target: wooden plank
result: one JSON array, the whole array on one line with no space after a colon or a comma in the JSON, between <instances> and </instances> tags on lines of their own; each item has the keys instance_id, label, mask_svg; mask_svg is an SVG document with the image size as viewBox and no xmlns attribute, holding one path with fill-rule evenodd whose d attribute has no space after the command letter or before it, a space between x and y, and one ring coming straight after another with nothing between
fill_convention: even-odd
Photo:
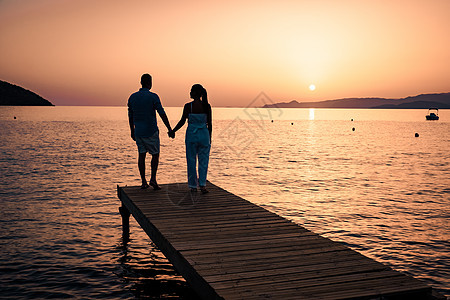
<instances>
[{"instance_id":1,"label":"wooden plank","mask_svg":"<svg viewBox=\"0 0 450 300\"><path fill-rule=\"evenodd\" d=\"M225 249L217 248L213 249L201 250L195 250L179 251L186 257L190 256L194 256L197 258L216 256L220 255L221 257L230 258L235 256L239 256L243 255L255 257L259 258L259 254L267 255L267 248L269 247L264 247L264 243L256 246L252 244L250 248L248 245L242 246L238 246ZM286 243L274 244L270 246L271 252L281 252L286 253L292 251L294 251L300 254L300 251L308 251L314 249L330 249L327 247L331 247L329 243L325 241L319 241L315 243ZM351 251L342 246L339 248L333 248L339 250Z\"/></svg>"},{"instance_id":2,"label":"wooden plank","mask_svg":"<svg viewBox=\"0 0 450 300\"><path fill-rule=\"evenodd\" d=\"M428 299L426 298L415 298L428 293L430 288L422 284L416 285L410 280L404 276L398 276L396 277L390 277L388 282L385 278L377 278L362 280L355 280L351 281L306 287L294 287L289 283L283 286L277 285L261 285L256 289L246 288L248 289L221 289L217 291L226 299L262 299L266 298L277 299L358 299L364 297L375 298L377 299L386 296L409 294L414 293L412 299Z\"/></svg>"},{"instance_id":3,"label":"wooden plank","mask_svg":"<svg viewBox=\"0 0 450 300\"><path fill-rule=\"evenodd\" d=\"M178 247L176 248L182 250L197 249L204 249L210 247L216 248L221 245L225 246L228 245L245 243L271 241L275 242L287 238L302 238L310 236L319 236L311 231L301 231L297 232L284 234L272 235L262 235L254 237L240 237L226 238L218 240L214 240L205 242L179 241L172 243Z\"/></svg>"},{"instance_id":4,"label":"wooden plank","mask_svg":"<svg viewBox=\"0 0 450 300\"><path fill-rule=\"evenodd\" d=\"M271 249L287 247L300 247L304 249L317 247L317 245L328 244L326 240L317 238L316 236L307 236L303 237L298 237L279 239L273 241L261 240L252 241L229 244L219 244L207 245L210 247L200 247L198 246L193 249L185 249L176 248L188 255L221 253L224 254L231 252L261 249L271 248ZM216 245L216 247L212 246Z\"/></svg>"},{"instance_id":5,"label":"wooden plank","mask_svg":"<svg viewBox=\"0 0 450 300\"><path fill-rule=\"evenodd\" d=\"M291 256L280 256L267 259L265 261L259 260L247 261L241 264L231 263L225 263L196 265L196 269L203 275L229 274L264 271L272 269L280 269L294 267L299 267L315 269L320 269L322 265L332 265L349 261L361 262L361 257L351 252L341 253L329 252L325 254L314 254L307 257L307 259L300 260ZM339 258L335 257L339 254Z\"/></svg>"},{"instance_id":6,"label":"wooden plank","mask_svg":"<svg viewBox=\"0 0 450 300\"><path fill-rule=\"evenodd\" d=\"M276 228L276 230L272 229L272 232L267 232L267 229L261 228L257 228L253 230L246 230L245 233L241 232L237 230L232 232L228 231L228 232L221 231L213 232L209 232L201 234L196 234L195 232L191 233L187 232L186 233L180 232L170 232L166 233L166 237L171 241L180 240L184 240L189 239L193 241L198 241L215 240L225 238L239 237L243 234L254 236L263 235L274 235L286 233L294 233L296 228Z\"/></svg>"},{"instance_id":7,"label":"wooden plank","mask_svg":"<svg viewBox=\"0 0 450 300\"><path fill-rule=\"evenodd\" d=\"M269 259L287 256L292 255L302 255L302 256L321 253L321 254L329 252L335 252L336 255L342 255L349 252L351 253L351 250L343 249L341 245L335 245L331 246L323 246L304 250L294 249L290 250L286 250L282 252L274 252L270 251L262 252L251 255L251 253L247 254L251 256L245 256L245 263L250 263L254 260L261 261L269 260ZM234 253L234 255L220 256L219 255L215 256L208 255L202 256L185 256L189 261L196 265L207 264L215 264L231 262L240 263L242 262L244 253Z\"/></svg>"},{"instance_id":8,"label":"wooden plank","mask_svg":"<svg viewBox=\"0 0 450 300\"><path fill-rule=\"evenodd\" d=\"M267 223L290 223L285 219L277 217L270 217L262 215L257 217L253 218L244 217L236 219L220 219L218 220L216 216L206 216L199 218L194 219L188 218L164 219L156 219L152 221L162 226L166 225L175 226L184 226L184 228L203 226L214 226L218 227L233 226L244 226L248 224Z\"/></svg>"},{"instance_id":9,"label":"wooden plank","mask_svg":"<svg viewBox=\"0 0 450 300\"><path fill-rule=\"evenodd\" d=\"M209 217L215 218L217 221L224 220L240 220L243 218L256 218L260 217L267 216L267 214L263 212L235 212L237 213L230 214L216 215L218 214L210 215L205 215L201 216L192 214L183 216L183 219L187 221L189 219L193 221L201 219L206 219ZM154 219L161 220L173 220L174 216L170 214L164 214L150 213L149 214L147 210L145 214L146 214L148 218L154 220Z\"/></svg>"},{"instance_id":10,"label":"wooden plank","mask_svg":"<svg viewBox=\"0 0 450 300\"><path fill-rule=\"evenodd\" d=\"M418 280L395 271L360 254L340 244L320 236L296 224L209 183L210 193L204 195L200 193L190 194L186 184L173 184L161 185L161 191L142 190L137 187L118 188L118 194L123 204L132 214L144 230L179 272L203 299L260 299L264 298L283 299L346 299L362 297L378 297L382 295L426 295L431 289Z\"/></svg>"},{"instance_id":11,"label":"wooden plank","mask_svg":"<svg viewBox=\"0 0 450 300\"><path fill-rule=\"evenodd\" d=\"M192 227L182 227L183 232L184 236L208 234L213 233L213 234L220 233L231 233L237 232L243 235L248 234L255 231L267 231L267 230L276 232L289 230L290 231L297 231L297 227L295 225L291 226L283 222L273 222L269 223L256 223L238 226L210 226L208 225ZM165 225L160 227L170 231L175 235L181 232L176 232L176 230L181 230L176 226Z\"/></svg>"},{"instance_id":12,"label":"wooden plank","mask_svg":"<svg viewBox=\"0 0 450 300\"><path fill-rule=\"evenodd\" d=\"M199 207L195 209L191 210L180 209L167 211L166 209L160 207L155 209L150 203L145 205L139 206L142 211L147 213L151 216L152 215L158 216L160 214L165 215L169 215L175 217L194 216L205 215L203 216L214 215L219 215L221 214L228 215L236 213L240 214L245 213L250 213L261 212L266 215L270 215L261 208L256 208L240 206L235 206L213 207Z\"/></svg>"},{"instance_id":13,"label":"wooden plank","mask_svg":"<svg viewBox=\"0 0 450 300\"><path fill-rule=\"evenodd\" d=\"M374 261L357 259L353 259L332 263L327 263L308 265L302 265L298 266L290 264L282 266L277 266L267 265L263 270L252 270L242 269L238 272L221 274L208 274L208 272L199 272L209 283L219 282L241 282L242 280L269 277L276 275L284 275L300 273L306 278L316 278L339 274L348 274L366 271L381 270L386 270L387 267Z\"/></svg>"},{"instance_id":14,"label":"wooden plank","mask_svg":"<svg viewBox=\"0 0 450 300\"><path fill-rule=\"evenodd\" d=\"M218 281L210 283L216 290L227 289L233 289L237 291L252 288L256 290L261 290L260 285L264 285L267 290L285 285L291 288L303 288L358 281L374 279L386 279L386 282L395 277L404 277L400 273L384 268L374 268L372 266L365 268L361 267L362 273L353 272L349 269L342 269L330 271L323 276L312 273L297 272L286 274L272 274L272 276L264 276L253 278L245 278L235 281Z\"/></svg>"},{"instance_id":15,"label":"wooden plank","mask_svg":"<svg viewBox=\"0 0 450 300\"><path fill-rule=\"evenodd\" d=\"M265 226L282 225L289 224L285 220L279 219L267 219L263 218L255 219L250 219L241 219L225 222L219 222L209 219L212 221L205 221L205 219L196 219L191 222L184 220L166 220L162 221L158 220L154 220L153 223L161 228L172 229L177 229L181 227L186 231L200 229L214 229L212 230L239 228L246 228L254 226Z\"/></svg>"}]
</instances>

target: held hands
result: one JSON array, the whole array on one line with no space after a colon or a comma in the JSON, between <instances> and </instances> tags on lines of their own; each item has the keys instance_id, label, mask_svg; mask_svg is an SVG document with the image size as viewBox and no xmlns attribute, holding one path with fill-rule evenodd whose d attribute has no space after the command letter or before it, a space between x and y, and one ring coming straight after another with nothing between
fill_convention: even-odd
<instances>
[{"instance_id":1,"label":"held hands","mask_svg":"<svg viewBox=\"0 0 450 300\"><path fill-rule=\"evenodd\" d=\"M171 131L168 131L168 136L173 139L175 138L175 132L173 130L169 130Z\"/></svg>"}]
</instances>

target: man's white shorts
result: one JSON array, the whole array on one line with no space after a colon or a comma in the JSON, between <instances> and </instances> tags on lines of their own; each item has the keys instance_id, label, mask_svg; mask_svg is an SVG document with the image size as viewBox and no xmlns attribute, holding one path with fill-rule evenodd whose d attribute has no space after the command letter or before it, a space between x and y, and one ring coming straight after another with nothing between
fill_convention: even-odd
<instances>
[{"instance_id":1,"label":"man's white shorts","mask_svg":"<svg viewBox=\"0 0 450 300\"><path fill-rule=\"evenodd\" d=\"M145 153L147 152L153 155L153 154L157 154L160 152L160 148L159 131L156 131L152 136L148 137L136 137L136 143L138 148L138 152L141 153Z\"/></svg>"}]
</instances>

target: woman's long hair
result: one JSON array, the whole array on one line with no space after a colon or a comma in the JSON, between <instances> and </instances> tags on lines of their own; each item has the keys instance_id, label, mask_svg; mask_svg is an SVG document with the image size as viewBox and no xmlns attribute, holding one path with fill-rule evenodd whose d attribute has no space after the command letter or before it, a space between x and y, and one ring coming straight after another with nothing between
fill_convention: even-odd
<instances>
[{"instance_id":1,"label":"woman's long hair","mask_svg":"<svg viewBox=\"0 0 450 300\"><path fill-rule=\"evenodd\" d=\"M203 108L205 113L207 113L209 109L209 104L208 100L207 93L206 89L200 84L194 84L191 89L191 96L196 95L200 96Z\"/></svg>"}]
</instances>

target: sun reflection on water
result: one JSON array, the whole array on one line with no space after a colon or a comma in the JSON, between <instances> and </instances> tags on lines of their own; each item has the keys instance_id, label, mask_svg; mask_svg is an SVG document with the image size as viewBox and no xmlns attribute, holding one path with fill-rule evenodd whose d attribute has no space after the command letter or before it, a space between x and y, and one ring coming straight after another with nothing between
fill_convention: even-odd
<instances>
[{"instance_id":1,"label":"sun reflection on water","mask_svg":"<svg viewBox=\"0 0 450 300\"><path fill-rule=\"evenodd\" d=\"M310 108L309 111L309 120L314 120L315 118L315 110L314 108Z\"/></svg>"}]
</instances>

